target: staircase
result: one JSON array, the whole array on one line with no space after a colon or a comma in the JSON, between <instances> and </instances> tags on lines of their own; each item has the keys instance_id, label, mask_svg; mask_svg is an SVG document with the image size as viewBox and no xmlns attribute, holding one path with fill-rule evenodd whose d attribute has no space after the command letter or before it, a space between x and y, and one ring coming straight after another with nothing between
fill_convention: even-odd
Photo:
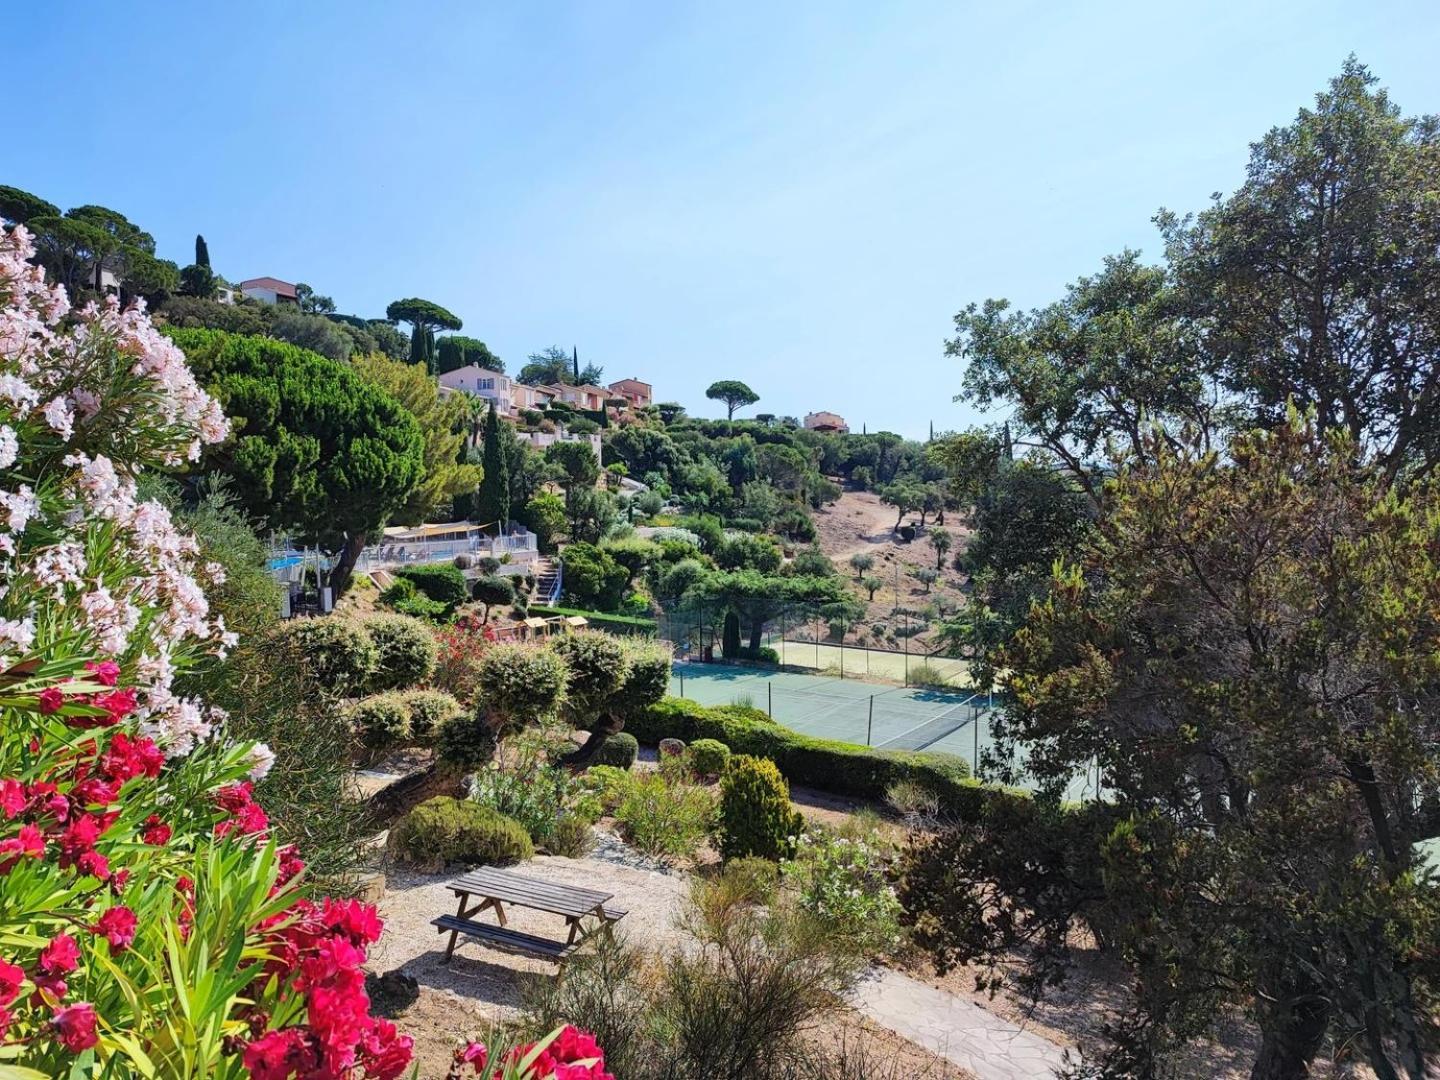
<instances>
[{"instance_id":1,"label":"staircase","mask_svg":"<svg viewBox=\"0 0 1440 1080\"><path fill-rule=\"evenodd\" d=\"M558 561L548 557L543 557L535 563L536 584L534 594L535 602L547 605L558 604L561 592L562 572Z\"/></svg>"}]
</instances>

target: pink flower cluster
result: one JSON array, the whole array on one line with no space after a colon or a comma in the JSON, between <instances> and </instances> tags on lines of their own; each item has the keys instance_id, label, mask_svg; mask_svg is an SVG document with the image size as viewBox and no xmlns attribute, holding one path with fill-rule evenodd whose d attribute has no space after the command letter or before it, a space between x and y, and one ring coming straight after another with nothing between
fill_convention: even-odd
<instances>
[{"instance_id":1,"label":"pink flower cluster","mask_svg":"<svg viewBox=\"0 0 1440 1080\"><path fill-rule=\"evenodd\" d=\"M29 263L34 247L23 227L0 233L0 583L0 662L30 653L37 627L60 610L90 633L97 651L134 661L135 691L145 730L175 756L188 753L212 731L216 718L170 690L178 655L189 650L223 651L234 639L211 613L199 579L209 576L194 540L177 529L164 505L138 499L135 477L144 466L177 463L229 434L220 405L200 389L178 348L155 330L139 305L123 311L113 302L73 313L62 289L47 286L40 270ZM114 462L94 450L110 451L114 431L126 432L126 459Z\"/></svg>"},{"instance_id":2,"label":"pink flower cluster","mask_svg":"<svg viewBox=\"0 0 1440 1080\"><path fill-rule=\"evenodd\" d=\"M268 1031L248 1043L242 1061L255 1080L339 1080L359 1074L379 1080L393 1080L405 1070L413 1055L413 1040L385 1019L370 1016L362 968L366 946L377 940L383 926L373 907L354 901L325 900L321 907L303 899L271 922L271 946L274 957L266 968L269 973L298 972L292 986L304 996L306 1024Z\"/></svg>"},{"instance_id":3,"label":"pink flower cluster","mask_svg":"<svg viewBox=\"0 0 1440 1080\"><path fill-rule=\"evenodd\" d=\"M504 1056L500 1065L518 1067L534 1053L534 1059L520 1071L518 1080L615 1080L614 1076L605 1070L604 1053L592 1034L568 1024L548 1039L515 1047ZM483 1075L490 1060L488 1048L482 1043L472 1041L456 1051L446 1080L460 1080L467 1066L477 1075Z\"/></svg>"}]
</instances>

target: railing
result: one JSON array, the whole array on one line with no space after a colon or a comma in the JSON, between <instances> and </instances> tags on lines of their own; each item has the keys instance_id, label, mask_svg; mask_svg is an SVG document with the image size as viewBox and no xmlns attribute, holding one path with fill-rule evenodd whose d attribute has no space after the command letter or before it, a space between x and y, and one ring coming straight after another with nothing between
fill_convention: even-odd
<instances>
[{"instance_id":1,"label":"railing","mask_svg":"<svg viewBox=\"0 0 1440 1080\"><path fill-rule=\"evenodd\" d=\"M405 541L382 541L364 548L356 564L356 571L365 573L382 568L451 561L458 555L467 554L478 558L489 557L498 559L528 554L539 555L535 533L527 532L497 537L481 537L442 541L417 540ZM297 548L281 540L271 546L270 565L273 573L280 577L297 573L295 567L311 564L318 558L328 567L333 561L332 557L322 556L316 551Z\"/></svg>"}]
</instances>

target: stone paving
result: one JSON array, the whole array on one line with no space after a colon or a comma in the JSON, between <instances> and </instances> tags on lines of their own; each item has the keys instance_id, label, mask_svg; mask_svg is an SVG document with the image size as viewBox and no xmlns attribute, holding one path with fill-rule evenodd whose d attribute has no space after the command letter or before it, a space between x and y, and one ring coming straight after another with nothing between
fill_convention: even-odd
<instances>
[{"instance_id":1,"label":"stone paving","mask_svg":"<svg viewBox=\"0 0 1440 1080\"><path fill-rule=\"evenodd\" d=\"M849 996L851 1004L878 1024L974 1073L981 1080L1033 1080L1052 1076L1065 1062L1063 1048L994 1015L974 1003L884 968L872 968Z\"/></svg>"}]
</instances>

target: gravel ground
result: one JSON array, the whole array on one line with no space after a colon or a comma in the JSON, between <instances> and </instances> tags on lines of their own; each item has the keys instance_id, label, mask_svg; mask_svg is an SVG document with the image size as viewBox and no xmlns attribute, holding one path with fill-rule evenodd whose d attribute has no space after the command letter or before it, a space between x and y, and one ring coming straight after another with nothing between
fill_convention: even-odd
<instances>
[{"instance_id":1,"label":"gravel ground","mask_svg":"<svg viewBox=\"0 0 1440 1080\"><path fill-rule=\"evenodd\" d=\"M499 1020L514 1017L519 1006L526 976L553 977L555 964L489 949L477 941L462 939L450 964L442 963L447 938L429 924L433 917L454 913L458 900L445 886L459 874L416 875L391 867L387 874L387 891L379 906L386 932L370 952L369 968L379 973L398 968L417 979L422 989L456 995L457 1006L474 1015ZM614 903L629 910L616 930L649 949L664 950L680 943L684 936L672 925L689 890L684 876L648 868L646 859L612 837L605 836L595 854L582 859L539 856L517 868L518 872L542 880L614 893ZM506 909L510 927L548 937L563 937L565 926L562 916L516 907Z\"/></svg>"}]
</instances>

